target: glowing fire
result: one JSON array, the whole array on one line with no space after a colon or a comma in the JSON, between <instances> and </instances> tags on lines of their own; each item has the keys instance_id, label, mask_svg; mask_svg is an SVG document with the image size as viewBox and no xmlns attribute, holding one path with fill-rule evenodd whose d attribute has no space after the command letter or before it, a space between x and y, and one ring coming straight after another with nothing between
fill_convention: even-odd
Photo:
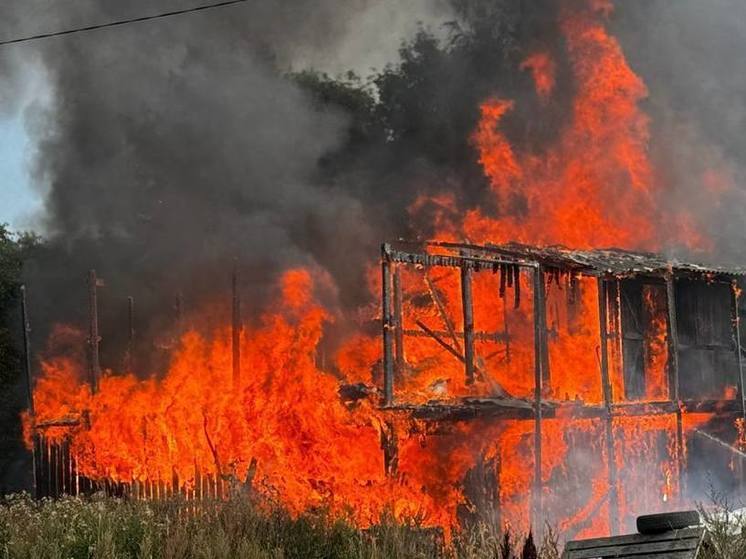
<instances>
[{"instance_id":1,"label":"glowing fire","mask_svg":"<svg viewBox=\"0 0 746 559\"><path fill-rule=\"evenodd\" d=\"M533 467L533 421L461 422L439 436L424 436L405 419L384 414L370 398L345 406L338 396L339 380L317 365L315 356L326 322L334 318L314 300L312 273L295 269L283 275L273 313L264 314L260 326L241 332L241 384L232 384L230 332L227 327L207 337L191 331L184 335L167 371L147 380L107 371L95 396L87 388L82 360L60 355L46 361L35 391L36 423L72 416L82 420L76 428L52 427L45 433L52 438L72 434L72 451L84 476L123 482L178 479L188 489L200 472L242 483L296 512L325 506L335 514L350 514L361 526L376 521L388 506L399 516L420 515L428 524L450 526L457 522L459 506L466 502L463 479L480 458L499 462L499 499L503 520L527 527ZM627 64L619 44L604 27L611 3L598 0L564 10L560 19L576 90L567 127L544 153L518 153L499 127L514 101L495 98L484 101L473 141L501 213L497 218L475 208L456 222L453 198L446 193L432 202L447 210L437 221L439 239L494 243L516 241L540 245L559 244L575 247L657 248L656 224L665 219L689 225L688 217L660 215L655 203L659 183L648 157L648 119L637 105L646 95L645 85ZM502 335L477 339L477 383L472 387L465 384L462 363L427 335L408 341L404 376L396 382L403 401L418 402L475 394L532 398L534 377L531 280L520 272L504 288L495 274L474 275L475 322L479 330ZM580 535L607 532L608 485L602 420L559 418L546 420L543 430L542 488L549 516ZM598 363L600 338L598 293L594 279L556 275L546 284L550 382L544 389L545 399L603 403ZM622 511L676 503L678 478L673 437L675 418L650 416L614 419L615 453L621 486L629 484L635 491L619 494ZM402 269L404 330L441 331L456 348L461 342L452 332L463 331L458 271ZM655 291L643 294L652 325L646 337L646 400L667 399L668 344L665 319ZM381 340L355 332L337 352L334 366L347 382L370 382L371 376L380 380ZM532 73L538 95L545 100L555 92L555 62L547 51L530 55L522 66ZM389 420L399 426L398 473L387 477L381 450L381 432ZM620 340L610 339L613 401L624 400ZM707 245L688 225L679 241L690 246ZM559 488L574 488L585 494L567 496Z\"/></svg>"}]
</instances>

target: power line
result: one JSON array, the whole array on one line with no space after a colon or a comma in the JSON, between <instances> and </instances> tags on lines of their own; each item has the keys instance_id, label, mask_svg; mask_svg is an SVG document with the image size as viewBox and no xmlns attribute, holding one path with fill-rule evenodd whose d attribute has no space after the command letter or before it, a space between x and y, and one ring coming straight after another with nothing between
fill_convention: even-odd
<instances>
[{"instance_id":1,"label":"power line","mask_svg":"<svg viewBox=\"0 0 746 559\"><path fill-rule=\"evenodd\" d=\"M113 21L105 23L59 31L0 41L0 47L8 45L61 36L85 32L135 23L165 18L178 15L213 9L246 2L247 0L226 0L211 4L207 4L189 8L134 18Z\"/></svg>"}]
</instances>

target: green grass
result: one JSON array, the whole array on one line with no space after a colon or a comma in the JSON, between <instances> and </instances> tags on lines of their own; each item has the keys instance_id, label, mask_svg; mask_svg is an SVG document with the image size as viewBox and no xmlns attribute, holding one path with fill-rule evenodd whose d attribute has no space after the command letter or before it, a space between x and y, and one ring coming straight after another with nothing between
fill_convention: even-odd
<instances>
[{"instance_id":1,"label":"green grass","mask_svg":"<svg viewBox=\"0 0 746 559\"><path fill-rule=\"evenodd\" d=\"M441 531L420 527L415 522L403 523L383 518L380 524L361 531L343 520L332 520L322 512L292 518L282 510L264 508L245 498L202 505L199 511L184 502L142 502L100 497L34 501L24 494L0 499L0 557L11 559L118 559L122 558L277 559L343 559L413 558L476 559L558 559L556 538L549 534L536 552L521 539L498 534L485 525L455 534L450 544L444 543Z\"/></svg>"}]
</instances>

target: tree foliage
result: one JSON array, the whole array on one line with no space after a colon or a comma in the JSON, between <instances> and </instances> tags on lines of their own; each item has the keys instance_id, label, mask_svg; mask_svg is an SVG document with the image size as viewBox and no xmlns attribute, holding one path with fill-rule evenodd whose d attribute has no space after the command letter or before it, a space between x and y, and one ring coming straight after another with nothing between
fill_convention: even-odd
<instances>
[{"instance_id":1,"label":"tree foliage","mask_svg":"<svg viewBox=\"0 0 746 559\"><path fill-rule=\"evenodd\" d=\"M0 494L4 489L3 484L7 480L18 484L18 475L5 475L8 469L14 467L13 457L18 455L15 451L21 444L20 413L23 407L23 399L20 395L23 391L19 337L21 325L18 306L18 297L24 258L32 248L38 244L38 238L30 234L16 234L11 232L6 225L0 224L0 417ZM12 485L7 489L17 488Z\"/></svg>"}]
</instances>

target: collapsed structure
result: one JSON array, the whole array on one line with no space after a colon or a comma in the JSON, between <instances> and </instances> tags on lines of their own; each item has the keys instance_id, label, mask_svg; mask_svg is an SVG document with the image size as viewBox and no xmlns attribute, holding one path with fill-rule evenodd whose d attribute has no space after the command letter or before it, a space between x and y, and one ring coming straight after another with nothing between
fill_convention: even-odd
<instances>
[{"instance_id":1,"label":"collapsed structure","mask_svg":"<svg viewBox=\"0 0 746 559\"><path fill-rule=\"evenodd\" d=\"M686 496L688 450L685 425L737 458L736 477L741 479L740 462L743 456L738 447L697 429L691 418L716 417L727 429L739 426L739 439L746 414L740 325L742 269L711 267L665 259L657 255L616 249L580 251L557 247L539 248L517 244L479 246L433 241L415 248L405 243L382 246L383 370L383 409L395 414L405 414L424 424L485 420L533 422L533 465L532 525L541 525L546 474L542 472L545 422L557 419L565 421L592 419L603 424L603 456L597 456L606 473L610 532L619 532L622 457L616 440L621 420L666 416L676 421L669 440L662 443L672 454L679 497ZM413 386L413 378L422 374L422 363L410 362L408 351L424 343L441 348L451 361L424 393ZM396 466L395 433L384 444L390 469ZM444 392L443 377L452 388Z\"/></svg>"}]
</instances>

